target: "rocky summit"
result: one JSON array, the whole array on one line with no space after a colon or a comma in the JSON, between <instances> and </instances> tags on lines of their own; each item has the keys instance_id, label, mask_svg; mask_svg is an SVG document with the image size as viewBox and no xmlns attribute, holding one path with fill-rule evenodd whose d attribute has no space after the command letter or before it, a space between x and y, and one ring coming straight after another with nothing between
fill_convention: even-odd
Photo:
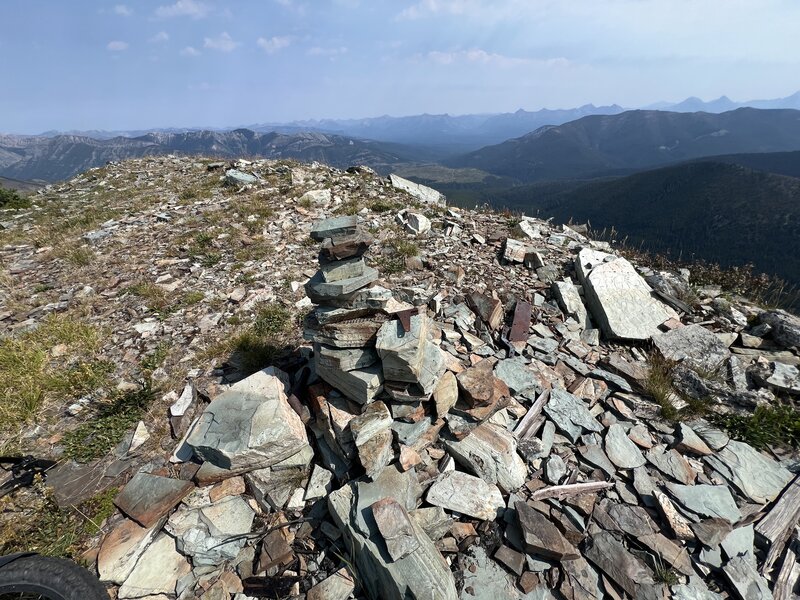
<instances>
[{"instance_id":1,"label":"rocky summit","mask_svg":"<svg viewBox=\"0 0 800 600\"><path fill-rule=\"evenodd\" d=\"M788 438L753 435L743 424L788 412L800 393L800 319L692 281L691 272L665 273L634 264L582 228L489 211L449 209L440 193L396 176L383 178L367 167L338 168L287 161L225 161L167 156L115 162L37 191L24 208L0 210L0 434L4 453L56 461L30 484L7 476L17 489L0 497L0 549L74 556L91 565L114 598L238 600L266 598L427 600L793 598L799 576L800 464Z\"/></svg>"}]
</instances>

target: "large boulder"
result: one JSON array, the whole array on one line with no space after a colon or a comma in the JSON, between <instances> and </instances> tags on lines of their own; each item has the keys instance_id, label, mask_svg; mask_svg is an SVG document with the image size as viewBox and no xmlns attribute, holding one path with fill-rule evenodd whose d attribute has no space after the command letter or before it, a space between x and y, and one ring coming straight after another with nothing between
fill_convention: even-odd
<instances>
[{"instance_id":1,"label":"large boulder","mask_svg":"<svg viewBox=\"0 0 800 600\"><path fill-rule=\"evenodd\" d=\"M651 289L629 261L623 258L589 249L580 250L576 263L576 270L583 286L586 300L594 321L598 323L604 334L611 339L645 340L656 334L660 333L659 326L666 321L677 316L675 311L655 298Z\"/></svg>"},{"instance_id":2,"label":"large boulder","mask_svg":"<svg viewBox=\"0 0 800 600\"><path fill-rule=\"evenodd\" d=\"M411 181L392 173L389 177L391 185L396 189L405 191L424 204L431 204L444 206L446 202L445 196L436 190L426 186Z\"/></svg>"},{"instance_id":3,"label":"large boulder","mask_svg":"<svg viewBox=\"0 0 800 600\"><path fill-rule=\"evenodd\" d=\"M187 440L197 456L219 467L239 473L271 466L292 456L305 449L309 444L304 425L287 400L284 383L276 375L266 375L262 372L247 379L258 378L258 385L242 384L240 388L228 390L215 398L203 412Z\"/></svg>"}]
</instances>

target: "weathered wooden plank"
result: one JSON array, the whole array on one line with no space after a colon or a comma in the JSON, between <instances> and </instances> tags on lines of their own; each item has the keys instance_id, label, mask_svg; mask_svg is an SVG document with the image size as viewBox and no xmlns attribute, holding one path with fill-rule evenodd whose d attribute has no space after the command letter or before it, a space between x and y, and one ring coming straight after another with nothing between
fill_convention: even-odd
<instances>
[{"instance_id":1,"label":"weathered wooden plank","mask_svg":"<svg viewBox=\"0 0 800 600\"><path fill-rule=\"evenodd\" d=\"M549 390L545 390L536 400L526 414L514 429L514 435L519 439L526 439L530 438L536 434L544 421L539 419L543 408L549 399Z\"/></svg>"},{"instance_id":2,"label":"weathered wooden plank","mask_svg":"<svg viewBox=\"0 0 800 600\"><path fill-rule=\"evenodd\" d=\"M774 600L790 600L796 597L793 592L799 572L795 567L797 562L797 546L798 544L797 531L795 528L795 535L787 547L781 568L775 580L773 591L773 596Z\"/></svg>"},{"instance_id":3,"label":"weathered wooden plank","mask_svg":"<svg viewBox=\"0 0 800 600\"><path fill-rule=\"evenodd\" d=\"M541 500L549 498L554 498L561 499L582 494L593 493L613 487L614 484L610 482L587 482L585 483L571 484L545 487L535 491L530 498L533 500Z\"/></svg>"},{"instance_id":4,"label":"weathered wooden plank","mask_svg":"<svg viewBox=\"0 0 800 600\"><path fill-rule=\"evenodd\" d=\"M768 513L755 527L755 531L760 540L766 543L769 549L761 571L765 576L780 556L786 543L800 520L800 475L798 475L787 487Z\"/></svg>"}]
</instances>

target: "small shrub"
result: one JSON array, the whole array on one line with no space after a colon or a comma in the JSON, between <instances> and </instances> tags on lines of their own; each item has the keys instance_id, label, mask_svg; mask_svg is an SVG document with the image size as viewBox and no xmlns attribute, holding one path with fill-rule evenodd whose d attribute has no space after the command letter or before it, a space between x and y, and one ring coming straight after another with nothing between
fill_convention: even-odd
<instances>
[{"instance_id":1,"label":"small shrub","mask_svg":"<svg viewBox=\"0 0 800 600\"><path fill-rule=\"evenodd\" d=\"M68 250L64 256L67 261L74 266L87 266L92 263L95 257L94 253L89 248L83 247L76 247Z\"/></svg>"},{"instance_id":2,"label":"small shrub","mask_svg":"<svg viewBox=\"0 0 800 600\"><path fill-rule=\"evenodd\" d=\"M708 416L709 420L717 426L723 428L735 439L743 441L758 449L763 449L770 446L787 445L795 448L800 447L800 412L789 406L782 405L777 407L767 406L758 406L752 415L728 414L724 415L714 414Z\"/></svg>"},{"instance_id":3,"label":"small shrub","mask_svg":"<svg viewBox=\"0 0 800 600\"><path fill-rule=\"evenodd\" d=\"M141 298L149 309L159 313L165 312L169 305L169 301L166 292L159 286L150 282L138 282L126 289L130 293Z\"/></svg>"},{"instance_id":4,"label":"small shrub","mask_svg":"<svg viewBox=\"0 0 800 600\"><path fill-rule=\"evenodd\" d=\"M21 196L17 191L0 187L0 209L7 209L16 210L30 208L32 205L30 200L26 197Z\"/></svg>"},{"instance_id":5,"label":"small shrub","mask_svg":"<svg viewBox=\"0 0 800 600\"><path fill-rule=\"evenodd\" d=\"M643 386L645 391L661 408L661 413L662 417L668 420L675 420L678 416L678 412L671 399L673 391L672 384L671 370L673 366L671 362L664 359L657 353L652 353L648 359L648 374Z\"/></svg>"},{"instance_id":6,"label":"small shrub","mask_svg":"<svg viewBox=\"0 0 800 600\"><path fill-rule=\"evenodd\" d=\"M183 296L180 302L182 306L191 306L196 304L200 302L205 298L205 294L201 292L197 291L187 291Z\"/></svg>"}]
</instances>

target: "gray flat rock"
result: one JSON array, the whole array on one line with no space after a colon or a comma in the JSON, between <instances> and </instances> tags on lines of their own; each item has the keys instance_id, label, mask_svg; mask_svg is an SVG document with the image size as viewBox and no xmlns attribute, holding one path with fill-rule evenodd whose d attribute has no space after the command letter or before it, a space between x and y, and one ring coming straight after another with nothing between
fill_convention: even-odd
<instances>
[{"instance_id":1,"label":"gray flat rock","mask_svg":"<svg viewBox=\"0 0 800 600\"><path fill-rule=\"evenodd\" d=\"M377 481L370 484L348 484L330 494L328 498L329 509L335 523L344 534L344 538L350 547L360 582L367 596L373 600L406 600L410 598L425 598L441 600L456 600L458 597L453 576L446 562L422 529L414 520L410 520L413 534L418 543L418 547L402 558L393 561L387 550L383 538L372 516L371 505L384 498L392 498L407 510L413 509L418 496L415 491L419 489L414 472L402 474L390 467L385 469Z\"/></svg>"},{"instance_id":2,"label":"gray flat rock","mask_svg":"<svg viewBox=\"0 0 800 600\"><path fill-rule=\"evenodd\" d=\"M191 482L151 474L142 472L138 472L127 484L114 500L117 507L144 527L151 527L179 503L194 486Z\"/></svg>"},{"instance_id":3,"label":"gray flat rock","mask_svg":"<svg viewBox=\"0 0 800 600\"><path fill-rule=\"evenodd\" d=\"M494 372L495 376L505 383L513 394L521 394L535 390L540 386L538 380L521 357L499 361L495 367Z\"/></svg>"},{"instance_id":4,"label":"gray flat rock","mask_svg":"<svg viewBox=\"0 0 800 600\"><path fill-rule=\"evenodd\" d=\"M497 486L486 482L481 479L459 471L451 471L440 474L429 489L426 498L427 502L435 506L440 506L446 510L458 512L482 520L494 520L506 505L501 493Z\"/></svg>"},{"instance_id":5,"label":"gray flat rock","mask_svg":"<svg viewBox=\"0 0 800 600\"><path fill-rule=\"evenodd\" d=\"M584 305L577 288L572 281L568 280L553 282L551 287L555 297L565 314L574 318L583 329L588 329L592 327L588 317L588 313Z\"/></svg>"},{"instance_id":6,"label":"gray flat rock","mask_svg":"<svg viewBox=\"0 0 800 600\"><path fill-rule=\"evenodd\" d=\"M767 457L748 445L742 442L731 440L724 448L715 454L705 457L706 463L733 485L745 496L754 502L763 504L774 500L788 484L792 478L792 473L783 467L776 461Z\"/></svg>"},{"instance_id":7,"label":"gray flat rock","mask_svg":"<svg viewBox=\"0 0 800 600\"><path fill-rule=\"evenodd\" d=\"M653 343L664 358L678 362L684 361L708 371L714 371L720 368L730 355L728 347L713 333L704 327L696 324L678 328L667 332L654 335L652 339Z\"/></svg>"},{"instance_id":8,"label":"gray flat rock","mask_svg":"<svg viewBox=\"0 0 800 600\"><path fill-rule=\"evenodd\" d=\"M322 241L328 238L351 235L355 233L358 221L357 215L345 215L347 216L333 217L316 222L313 226L310 234L313 240Z\"/></svg>"},{"instance_id":9,"label":"gray flat rock","mask_svg":"<svg viewBox=\"0 0 800 600\"><path fill-rule=\"evenodd\" d=\"M191 571L191 565L185 557L177 551L174 539L163 532L151 543L139 559L133 570L119 590L117 595L121 599L127 599L160 594L175 595L177 581Z\"/></svg>"},{"instance_id":10,"label":"gray flat rock","mask_svg":"<svg viewBox=\"0 0 800 600\"><path fill-rule=\"evenodd\" d=\"M628 552L624 545L608 532L601 532L594 535L590 544L584 552L584 556L608 576L610 580L619 586L632 598L639 598L639 593L640 586L654 585L652 573L638 558Z\"/></svg>"},{"instance_id":11,"label":"gray flat rock","mask_svg":"<svg viewBox=\"0 0 800 600\"><path fill-rule=\"evenodd\" d=\"M444 358L439 347L429 341L430 319L425 315L420 314L410 317L411 330L406 332L398 319L385 322L378 332L376 340L376 349L382 361L383 373L386 380L417 384L426 395L432 393L439 378L444 372Z\"/></svg>"},{"instance_id":12,"label":"gray flat rock","mask_svg":"<svg viewBox=\"0 0 800 600\"><path fill-rule=\"evenodd\" d=\"M720 518L725 519L731 523L736 523L742 516L727 486L707 485L703 484L693 485L680 485L669 482L665 487L677 502L687 509L703 518Z\"/></svg>"},{"instance_id":13,"label":"gray flat rock","mask_svg":"<svg viewBox=\"0 0 800 600\"><path fill-rule=\"evenodd\" d=\"M278 377L270 376L264 385L260 386L259 393L244 393L234 390L229 390L218 396L208 405L187 440L195 454L219 467L240 473L273 465L298 453L309 446L304 424L288 403L283 384Z\"/></svg>"},{"instance_id":14,"label":"gray flat rock","mask_svg":"<svg viewBox=\"0 0 800 600\"><path fill-rule=\"evenodd\" d=\"M637 446L629 439L622 426L618 424L612 424L607 430L605 438L605 452L609 459L618 467L622 469L631 469L642 466L646 464L646 460Z\"/></svg>"},{"instance_id":15,"label":"gray flat rock","mask_svg":"<svg viewBox=\"0 0 800 600\"><path fill-rule=\"evenodd\" d=\"M514 505L522 534L524 547L527 552L548 559L562 561L575 560L581 556L577 549L567 540L556 526L545 516L524 502L518 500Z\"/></svg>"},{"instance_id":16,"label":"gray flat rock","mask_svg":"<svg viewBox=\"0 0 800 600\"><path fill-rule=\"evenodd\" d=\"M772 600L773 596L766 581L759 573L754 565L744 557L735 557L725 564L722 569L727 579L735 592L736 597L742 600Z\"/></svg>"},{"instance_id":17,"label":"gray flat rock","mask_svg":"<svg viewBox=\"0 0 800 600\"><path fill-rule=\"evenodd\" d=\"M673 449L668 449L662 445L652 447L646 454L646 459L660 471L664 474L683 484L689 485L695 481L696 474L692 467L680 453Z\"/></svg>"},{"instance_id":18,"label":"gray flat rock","mask_svg":"<svg viewBox=\"0 0 800 600\"><path fill-rule=\"evenodd\" d=\"M324 304L345 298L373 282L379 278L379 272L375 269L371 267L365 267L362 275L330 282L326 282L321 271L317 272L305 285L305 289L308 296L315 304Z\"/></svg>"},{"instance_id":19,"label":"gray flat rock","mask_svg":"<svg viewBox=\"0 0 800 600\"><path fill-rule=\"evenodd\" d=\"M334 368L327 367L317 362L316 367L317 375L346 396L358 404L369 404L383 390L383 372L380 365L373 365L367 368L344 371Z\"/></svg>"},{"instance_id":20,"label":"gray flat rock","mask_svg":"<svg viewBox=\"0 0 800 600\"><path fill-rule=\"evenodd\" d=\"M396 189L402 190L408 193L420 202L427 204L444 206L446 202L445 196L436 190L424 185L419 184L394 174L390 174L389 179L392 186Z\"/></svg>"},{"instance_id":21,"label":"gray flat rock","mask_svg":"<svg viewBox=\"0 0 800 600\"><path fill-rule=\"evenodd\" d=\"M626 259L586 249L580 251L576 261L576 268L582 279L586 301L594 322L598 323L604 334L613 339L645 340L660 333L659 326L670 318L678 317L675 311L655 298L652 290Z\"/></svg>"},{"instance_id":22,"label":"gray flat rock","mask_svg":"<svg viewBox=\"0 0 800 600\"><path fill-rule=\"evenodd\" d=\"M372 348L338 348L317 344L315 348L316 363L328 369L337 369L341 371L349 371L367 368L375 364L379 359L376 351Z\"/></svg>"},{"instance_id":23,"label":"gray flat rock","mask_svg":"<svg viewBox=\"0 0 800 600\"><path fill-rule=\"evenodd\" d=\"M320 269L323 279L327 283L333 283L344 280L362 277L365 273L366 267L363 257L330 262L321 265Z\"/></svg>"},{"instance_id":24,"label":"gray flat rock","mask_svg":"<svg viewBox=\"0 0 800 600\"><path fill-rule=\"evenodd\" d=\"M590 413L587 405L579 398L559 388L553 388L550 393L550 400L544 405L544 410L560 430L573 442L577 442L578 438L586 431L601 432L602 428Z\"/></svg>"},{"instance_id":25,"label":"gray flat rock","mask_svg":"<svg viewBox=\"0 0 800 600\"><path fill-rule=\"evenodd\" d=\"M497 425L488 422L480 425L469 434L459 441L446 441L446 448L459 464L488 483L496 484L505 492L515 491L524 484L528 473L527 465L517 453L516 441L512 434Z\"/></svg>"}]
</instances>

